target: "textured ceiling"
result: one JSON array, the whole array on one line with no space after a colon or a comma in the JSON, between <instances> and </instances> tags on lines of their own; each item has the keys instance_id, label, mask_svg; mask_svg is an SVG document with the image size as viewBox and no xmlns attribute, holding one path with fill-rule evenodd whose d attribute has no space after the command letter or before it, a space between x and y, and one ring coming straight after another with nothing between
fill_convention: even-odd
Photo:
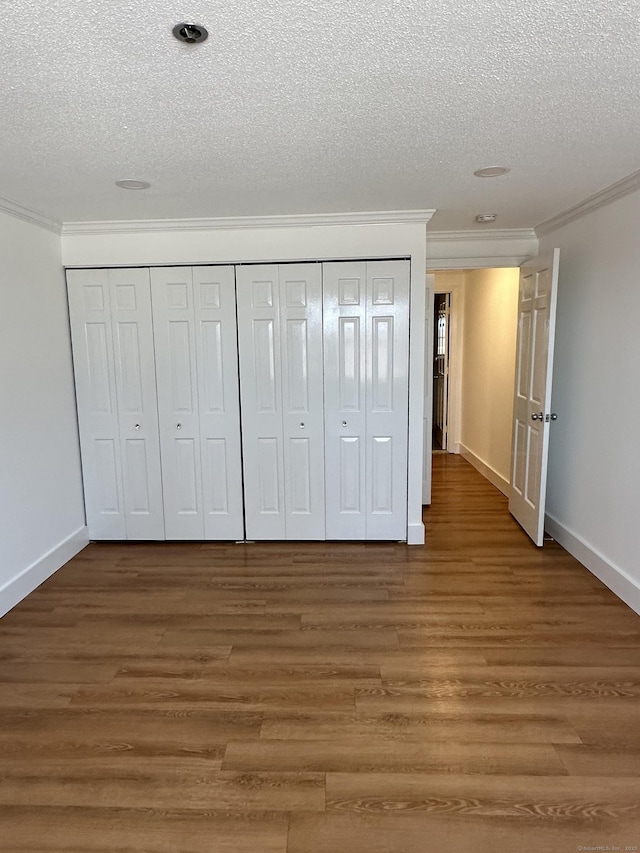
<instances>
[{"instance_id":1,"label":"textured ceiling","mask_svg":"<svg viewBox=\"0 0 640 853\"><path fill-rule=\"evenodd\" d=\"M638 0L432 0L237 0L230 2L195 0L15 0L3 8L0 38L0 195L62 221L233 216L437 208L434 228L471 228L474 213L496 212L496 228L533 226L640 168L640 18ZM191 19L209 28L209 41L189 47L171 36L173 24ZM475 168L507 165L513 172L495 180L473 178ZM121 178L140 178L153 184L148 191L126 192L113 186Z\"/></svg>"}]
</instances>

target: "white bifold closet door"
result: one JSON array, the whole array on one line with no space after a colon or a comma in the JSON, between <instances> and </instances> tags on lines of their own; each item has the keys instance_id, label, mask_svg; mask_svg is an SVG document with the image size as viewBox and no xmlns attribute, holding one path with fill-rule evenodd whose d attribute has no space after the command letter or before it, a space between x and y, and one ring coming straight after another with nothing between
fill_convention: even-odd
<instances>
[{"instance_id":1,"label":"white bifold closet door","mask_svg":"<svg viewBox=\"0 0 640 853\"><path fill-rule=\"evenodd\" d=\"M102 269L98 270L69 270L67 274L79 425L89 538L102 540L125 539L153 540L165 538L163 512L149 274L147 269Z\"/></svg>"},{"instance_id":2,"label":"white bifold closet door","mask_svg":"<svg viewBox=\"0 0 640 853\"><path fill-rule=\"evenodd\" d=\"M272 265L250 265L237 267L238 328L239 340L246 537L250 539L325 539L323 392L322 269L318 263Z\"/></svg>"},{"instance_id":3,"label":"white bifold closet door","mask_svg":"<svg viewBox=\"0 0 640 853\"><path fill-rule=\"evenodd\" d=\"M233 266L153 268L151 274L154 337L156 349L156 369L166 538L178 540L204 540L244 539L244 531L237 359L235 280Z\"/></svg>"},{"instance_id":4,"label":"white bifold closet door","mask_svg":"<svg viewBox=\"0 0 640 853\"><path fill-rule=\"evenodd\" d=\"M408 355L409 337L409 261L380 261L376 262L337 262L324 264L324 340L326 539L405 540L407 532Z\"/></svg>"}]
</instances>

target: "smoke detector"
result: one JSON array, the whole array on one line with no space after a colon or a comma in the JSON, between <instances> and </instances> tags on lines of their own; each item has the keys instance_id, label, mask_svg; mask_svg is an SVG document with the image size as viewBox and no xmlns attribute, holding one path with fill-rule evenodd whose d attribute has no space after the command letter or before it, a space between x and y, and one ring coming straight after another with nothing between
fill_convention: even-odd
<instances>
[{"instance_id":1,"label":"smoke detector","mask_svg":"<svg viewBox=\"0 0 640 853\"><path fill-rule=\"evenodd\" d=\"M179 23L173 27L172 33L177 40L190 44L198 43L205 41L208 37L208 31L202 25L191 23Z\"/></svg>"}]
</instances>

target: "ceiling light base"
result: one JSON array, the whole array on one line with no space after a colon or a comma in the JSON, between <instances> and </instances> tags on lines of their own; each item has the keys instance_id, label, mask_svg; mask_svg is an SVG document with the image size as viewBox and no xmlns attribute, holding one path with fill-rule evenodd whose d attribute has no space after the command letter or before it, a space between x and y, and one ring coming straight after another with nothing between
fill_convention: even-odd
<instances>
[{"instance_id":1,"label":"ceiling light base","mask_svg":"<svg viewBox=\"0 0 640 853\"><path fill-rule=\"evenodd\" d=\"M173 27L172 32L175 38L185 43L190 44L199 43L205 41L208 37L208 31L202 25L190 23L180 23Z\"/></svg>"}]
</instances>

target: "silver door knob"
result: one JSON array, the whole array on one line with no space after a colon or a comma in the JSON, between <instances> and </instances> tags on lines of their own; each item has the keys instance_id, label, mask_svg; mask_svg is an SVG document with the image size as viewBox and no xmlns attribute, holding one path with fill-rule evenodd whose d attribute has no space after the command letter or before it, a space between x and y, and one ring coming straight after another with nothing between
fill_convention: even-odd
<instances>
[{"instance_id":1,"label":"silver door knob","mask_svg":"<svg viewBox=\"0 0 640 853\"><path fill-rule=\"evenodd\" d=\"M540 413L533 413L530 418L534 421L538 420L542 421L544 419L544 415L541 411Z\"/></svg>"},{"instance_id":2,"label":"silver door knob","mask_svg":"<svg viewBox=\"0 0 640 853\"><path fill-rule=\"evenodd\" d=\"M558 417L557 413L551 413L550 418L551 421L554 421L558 419Z\"/></svg>"},{"instance_id":3,"label":"silver door knob","mask_svg":"<svg viewBox=\"0 0 640 853\"><path fill-rule=\"evenodd\" d=\"M180 430L182 425L180 424L182 423L177 423L176 428L178 430Z\"/></svg>"},{"instance_id":4,"label":"silver door knob","mask_svg":"<svg viewBox=\"0 0 640 853\"><path fill-rule=\"evenodd\" d=\"M300 422L300 428L303 429L305 428L305 424L304 422Z\"/></svg>"},{"instance_id":5,"label":"silver door knob","mask_svg":"<svg viewBox=\"0 0 640 853\"><path fill-rule=\"evenodd\" d=\"M141 425L139 424L135 424L134 428L137 430L139 430L141 429Z\"/></svg>"},{"instance_id":6,"label":"silver door knob","mask_svg":"<svg viewBox=\"0 0 640 853\"><path fill-rule=\"evenodd\" d=\"M345 420L343 421L342 422L342 427L346 427L347 425L347 421Z\"/></svg>"}]
</instances>

